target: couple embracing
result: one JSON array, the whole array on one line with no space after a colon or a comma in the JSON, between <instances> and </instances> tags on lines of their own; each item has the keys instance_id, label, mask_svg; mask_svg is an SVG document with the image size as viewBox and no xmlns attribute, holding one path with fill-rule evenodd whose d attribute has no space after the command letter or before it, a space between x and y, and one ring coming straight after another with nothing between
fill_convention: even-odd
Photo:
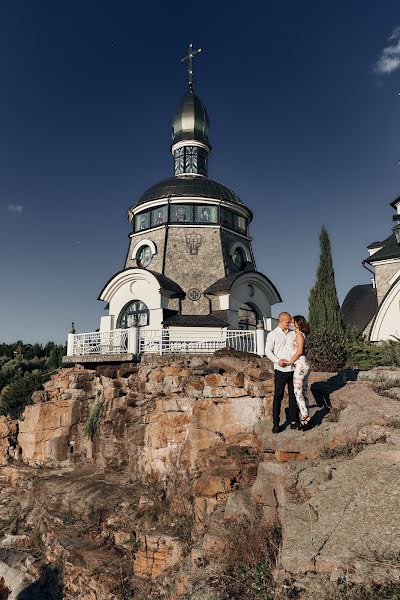
<instances>
[{"instance_id":1,"label":"couple embracing","mask_svg":"<svg viewBox=\"0 0 400 600\"><path fill-rule=\"evenodd\" d=\"M286 385L288 387L289 403L289 417L291 429L306 429L310 422L309 407L307 396L308 377L310 368L307 358L308 348L307 337L310 331L309 325L304 317L300 315L292 317L288 312L281 312L278 318L278 326L267 335L265 354L274 363L274 375L273 424L272 433L279 433L279 426L281 405Z\"/></svg>"}]
</instances>

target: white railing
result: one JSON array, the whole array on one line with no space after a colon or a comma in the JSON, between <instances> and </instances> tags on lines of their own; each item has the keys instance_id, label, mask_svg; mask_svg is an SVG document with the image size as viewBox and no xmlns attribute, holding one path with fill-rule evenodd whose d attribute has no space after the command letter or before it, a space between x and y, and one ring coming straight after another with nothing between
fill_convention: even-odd
<instances>
[{"instance_id":1,"label":"white railing","mask_svg":"<svg viewBox=\"0 0 400 600\"><path fill-rule=\"evenodd\" d=\"M187 331L176 331L167 329L163 330L145 330L141 329L139 332L139 353L156 353L160 354L171 353L212 353L218 350L226 347L245 352L256 353L256 331L234 330L219 330L215 332Z\"/></svg>"},{"instance_id":2,"label":"white railing","mask_svg":"<svg viewBox=\"0 0 400 600\"><path fill-rule=\"evenodd\" d=\"M72 353L74 356L79 355L93 355L119 354L128 353L128 329L119 329L111 331L76 334L73 335L72 348Z\"/></svg>"}]
</instances>

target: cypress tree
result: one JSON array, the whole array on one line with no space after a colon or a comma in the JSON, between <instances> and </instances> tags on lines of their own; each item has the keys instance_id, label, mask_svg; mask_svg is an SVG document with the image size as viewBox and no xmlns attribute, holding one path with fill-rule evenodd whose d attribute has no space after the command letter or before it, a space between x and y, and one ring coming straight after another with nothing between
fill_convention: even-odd
<instances>
[{"instance_id":1,"label":"cypress tree","mask_svg":"<svg viewBox=\"0 0 400 600\"><path fill-rule=\"evenodd\" d=\"M341 315L335 282L330 240L326 228L322 227L320 238L320 259L317 271L316 282L309 295L309 319L311 331L310 340L310 359L314 369L322 371L336 371L342 368L346 360L346 349L345 330Z\"/></svg>"},{"instance_id":2,"label":"cypress tree","mask_svg":"<svg viewBox=\"0 0 400 600\"><path fill-rule=\"evenodd\" d=\"M331 250L331 246L327 230L323 225L320 235L320 256L319 265L317 271L316 282L309 295L309 320L312 331L323 331L326 333L335 333L339 335L344 334L344 328L337 294Z\"/></svg>"}]
</instances>

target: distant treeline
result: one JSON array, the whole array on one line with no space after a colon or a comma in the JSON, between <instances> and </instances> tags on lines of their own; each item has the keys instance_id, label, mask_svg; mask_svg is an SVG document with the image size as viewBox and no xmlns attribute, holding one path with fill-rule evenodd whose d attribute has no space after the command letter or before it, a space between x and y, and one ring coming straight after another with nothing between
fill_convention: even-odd
<instances>
[{"instance_id":1,"label":"distant treeline","mask_svg":"<svg viewBox=\"0 0 400 600\"><path fill-rule=\"evenodd\" d=\"M22 339L10 344L0 343L0 414L8 415L14 418L19 417L24 407L31 402L31 395L36 390L41 389L43 383L49 378L51 373L59 368L62 363L62 358L66 353L66 346L58 345L53 342L49 342L45 345L37 343L31 344L24 344Z\"/></svg>"}]
</instances>

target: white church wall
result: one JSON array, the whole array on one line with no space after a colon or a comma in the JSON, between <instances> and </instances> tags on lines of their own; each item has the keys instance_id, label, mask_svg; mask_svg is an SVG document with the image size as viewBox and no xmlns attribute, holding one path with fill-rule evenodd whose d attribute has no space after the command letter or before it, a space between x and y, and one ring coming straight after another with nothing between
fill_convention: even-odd
<instances>
[{"instance_id":1,"label":"white church wall","mask_svg":"<svg viewBox=\"0 0 400 600\"><path fill-rule=\"evenodd\" d=\"M378 312L371 331L370 340L375 342L393 339L393 336L400 337L400 281L398 281L391 289L380 305Z\"/></svg>"}]
</instances>

